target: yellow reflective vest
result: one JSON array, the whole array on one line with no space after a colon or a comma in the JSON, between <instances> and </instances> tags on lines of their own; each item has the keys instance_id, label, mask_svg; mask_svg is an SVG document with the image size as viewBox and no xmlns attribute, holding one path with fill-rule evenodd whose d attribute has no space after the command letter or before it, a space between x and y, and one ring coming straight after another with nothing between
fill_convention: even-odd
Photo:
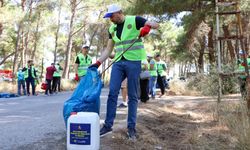
<instances>
[{"instance_id":1,"label":"yellow reflective vest","mask_svg":"<svg viewBox=\"0 0 250 150\"><path fill-rule=\"evenodd\" d=\"M120 40L117 36L117 30L116 32L117 25L115 24L111 25L110 29L109 27L109 32L111 35L115 43L114 48L116 53L114 59L117 59L121 54L124 51L138 38L140 32L141 31L136 29L136 16L127 16L126 15L121 37ZM140 61L146 59L146 52L145 52L143 43L141 39L140 39L136 41L132 47L130 47L128 51L123 54L123 58L124 56L127 60L136 61ZM122 58L120 57L117 61L118 61Z\"/></svg>"}]
</instances>

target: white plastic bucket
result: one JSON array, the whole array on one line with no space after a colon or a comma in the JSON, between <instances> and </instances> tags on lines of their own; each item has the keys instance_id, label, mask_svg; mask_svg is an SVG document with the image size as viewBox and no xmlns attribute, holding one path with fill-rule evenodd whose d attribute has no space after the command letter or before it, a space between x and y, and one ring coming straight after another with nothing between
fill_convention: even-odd
<instances>
[{"instance_id":1,"label":"white plastic bucket","mask_svg":"<svg viewBox=\"0 0 250 150\"><path fill-rule=\"evenodd\" d=\"M68 119L67 126L67 150L99 150L100 146L100 132L99 117L97 113L91 112L79 112L76 114L71 115Z\"/></svg>"}]
</instances>

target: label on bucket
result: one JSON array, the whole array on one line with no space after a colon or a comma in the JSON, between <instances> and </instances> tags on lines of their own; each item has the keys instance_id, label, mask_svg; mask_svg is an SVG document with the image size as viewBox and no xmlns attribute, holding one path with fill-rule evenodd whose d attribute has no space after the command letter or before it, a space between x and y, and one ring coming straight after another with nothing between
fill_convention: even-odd
<instances>
[{"instance_id":1,"label":"label on bucket","mask_svg":"<svg viewBox=\"0 0 250 150\"><path fill-rule=\"evenodd\" d=\"M85 145L89 145L91 144L90 140L91 142L91 125L89 124L70 123L70 144Z\"/></svg>"}]
</instances>

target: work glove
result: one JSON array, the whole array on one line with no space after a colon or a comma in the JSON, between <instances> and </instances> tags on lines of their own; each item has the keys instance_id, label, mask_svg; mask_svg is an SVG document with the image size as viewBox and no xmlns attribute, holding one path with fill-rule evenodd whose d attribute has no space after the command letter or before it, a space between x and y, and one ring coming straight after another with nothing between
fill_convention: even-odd
<instances>
[{"instance_id":1,"label":"work glove","mask_svg":"<svg viewBox=\"0 0 250 150\"><path fill-rule=\"evenodd\" d=\"M99 61L95 61L97 62L93 64L88 67L89 69L94 68L98 69L98 68L101 64L101 62Z\"/></svg>"},{"instance_id":2,"label":"work glove","mask_svg":"<svg viewBox=\"0 0 250 150\"><path fill-rule=\"evenodd\" d=\"M146 25L142 28L141 28L139 37L143 37L147 35L150 31L151 27L148 25Z\"/></svg>"},{"instance_id":3,"label":"work glove","mask_svg":"<svg viewBox=\"0 0 250 150\"><path fill-rule=\"evenodd\" d=\"M241 64L242 66L246 66L246 63L242 62Z\"/></svg>"},{"instance_id":4,"label":"work glove","mask_svg":"<svg viewBox=\"0 0 250 150\"><path fill-rule=\"evenodd\" d=\"M74 80L77 81L79 81L79 77L77 73L76 72Z\"/></svg>"}]
</instances>

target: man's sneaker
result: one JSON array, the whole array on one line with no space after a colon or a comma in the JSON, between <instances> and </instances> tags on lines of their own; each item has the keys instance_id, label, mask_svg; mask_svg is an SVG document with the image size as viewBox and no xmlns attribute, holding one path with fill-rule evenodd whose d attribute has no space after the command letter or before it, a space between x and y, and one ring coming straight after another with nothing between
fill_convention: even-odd
<instances>
[{"instance_id":1,"label":"man's sneaker","mask_svg":"<svg viewBox=\"0 0 250 150\"><path fill-rule=\"evenodd\" d=\"M112 133L112 128L109 128L104 125L101 129L100 132L100 137L102 137L108 134Z\"/></svg>"},{"instance_id":2,"label":"man's sneaker","mask_svg":"<svg viewBox=\"0 0 250 150\"><path fill-rule=\"evenodd\" d=\"M126 104L122 103L117 107L120 108L126 108L128 106Z\"/></svg>"},{"instance_id":3,"label":"man's sneaker","mask_svg":"<svg viewBox=\"0 0 250 150\"><path fill-rule=\"evenodd\" d=\"M137 137L136 136L136 130L132 128L128 128L128 133L127 131L128 139L134 141L135 141Z\"/></svg>"}]
</instances>

